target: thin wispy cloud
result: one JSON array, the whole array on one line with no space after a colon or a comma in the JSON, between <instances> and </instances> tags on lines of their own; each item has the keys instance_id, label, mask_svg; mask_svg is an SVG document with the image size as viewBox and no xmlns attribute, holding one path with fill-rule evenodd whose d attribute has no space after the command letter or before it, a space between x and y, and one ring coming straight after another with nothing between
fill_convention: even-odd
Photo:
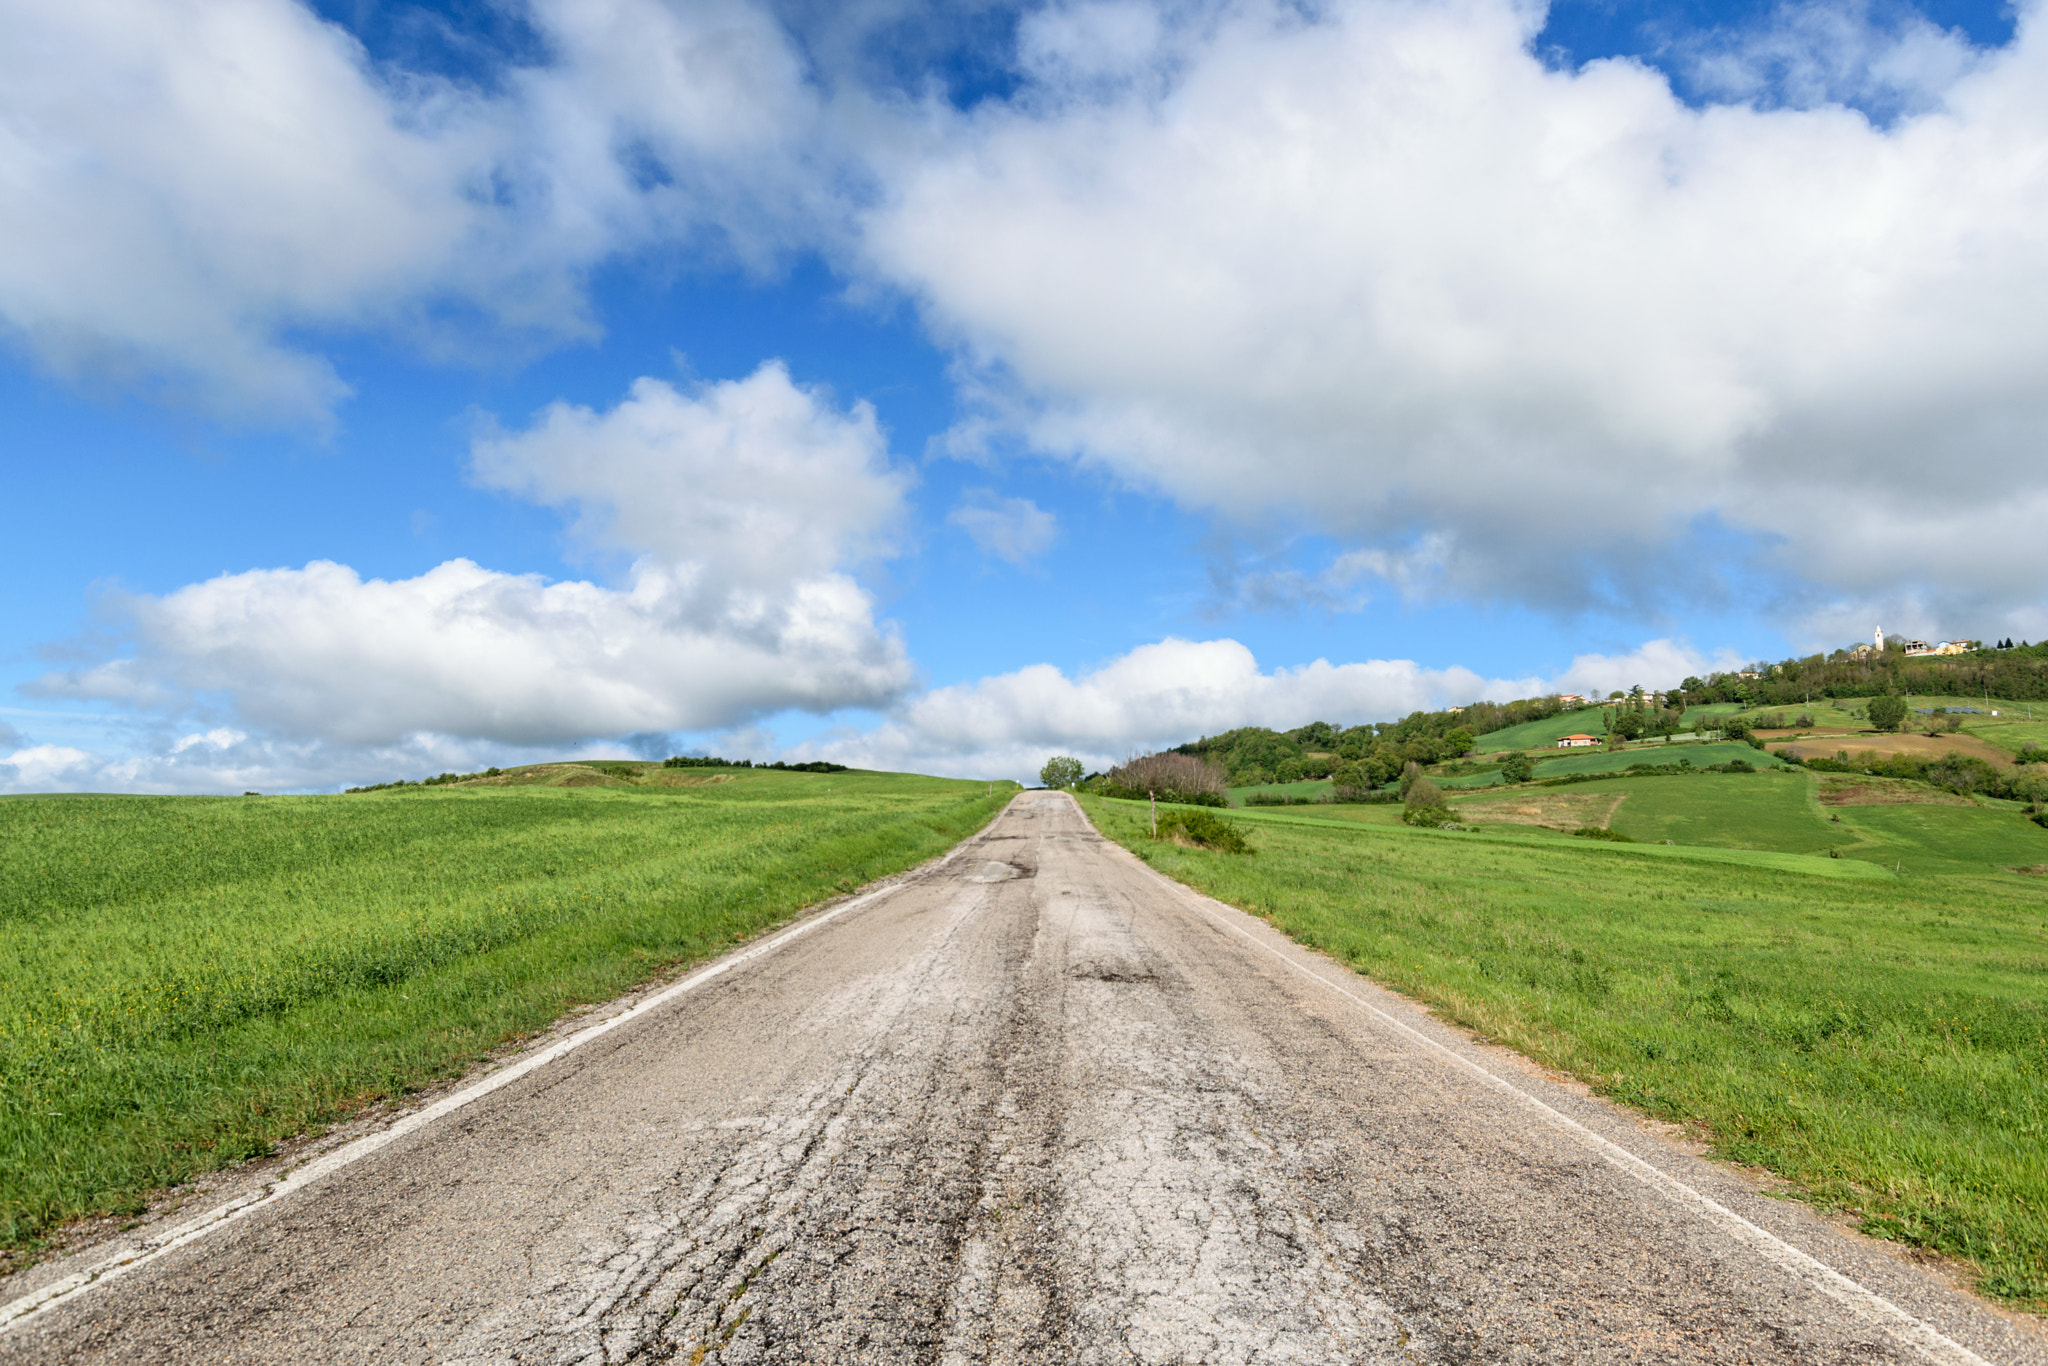
<instances>
[{"instance_id":1,"label":"thin wispy cloud","mask_svg":"<svg viewBox=\"0 0 2048 1366\"><path fill-rule=\"evenodd\" d=\"M975 490L948 514L947 521L967 534L984 552L1014 565L1022 566L1049 551L1059 537L1057 517L1028 498L998 496L988 489Z\"/></svg>"}]
</instances>

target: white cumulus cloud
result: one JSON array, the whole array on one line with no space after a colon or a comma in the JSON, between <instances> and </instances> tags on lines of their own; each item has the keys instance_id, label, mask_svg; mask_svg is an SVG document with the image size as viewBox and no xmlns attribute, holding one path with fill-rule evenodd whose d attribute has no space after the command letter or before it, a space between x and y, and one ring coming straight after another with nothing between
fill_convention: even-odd
<instances>
[{"instance_id":1,"label":"white cumulus cloud","mask_svg":"<svg viewBox=\"0 0 2048 1366\"><path fill-rule=\"evenodd\" d=\"M45 744L18 749L0 757L0 792L30 792L60 790L78 790L78 780L91 774L95 769L94 756L85 751L70 747Z\"/></svg>"},{"instance_id":2,"label":"white cumulus cloud","mask_svg":"<svg viewBox=\"0 0 2048 1366\"><path fill-rule=\"evenodd\" d=\"M871 598L839 565L887 547L904 490L870 410L839 411L770 363L745 380L703 386L694 396L648 380L608 413L557 405L522 432L494 431L476 444L478 477L544 502L573 506L587 535L640 554L620 587L501 573L458 558L407 580L365 580L349 567L329 562L228 574L163 595L113 595L105 605L133 646L123 657L47 675L34 686L42 693L121 702L170 714L215 709L265 737L346 746L394 746L420 734L515 745L561 744L595 737L731 726L778 710L889 706L912 685L912 668L895 633L877 623Z\"/></svg>"},{"instance_id":3,"label":"white cumulus cloud","mask_svg":"<svg viewBox=\"0 0 2048 1366\"><path fill-rule=\"evenodd\" d=\"M930 112L930 150L889 168L889 193L865 218L867 252L877 271L916 293L936 333L958 345L987 403L975 430L1007 431L1227 519L1287 516L1383 552L1434 546L1426 590L1577 606L1612 596L1647 600L1718 576L1690 535L1703 518L1751 536L1772 569L1847 593L1921 584L1950 600L2012 604L2048 574L2048 468L2038 456L2048 432L2048 264L2048 29L2030 4L2010 48L1916 66L1917 107L1884 125L1840 104L1687 106L1659 72L1625 59L1552 70L1531 49L1544 11L1508 0L1346 0L1312 8L1247 0L1206 14L1176 45L1168 78L1115 81L1040 60L1016 99Z\"/></svg>"},{"instance_id":4,"label":"white cumulus cloud","mask_svg":"<svg viewBox=\"0 0 2048 1366\"><path fill-rule=\"evenodd\" d=\"M1047 552L1058 539L1058 518L1028 498L998 496L988 489L971 491L948 515L948 522L964 531L984 552L1019 566Z\"/></svg>"},{"instance_id":5,"label":"white cumulus cloud","mask_svg":"<svg viewBox=\"0 0 2048 1366\"><path fill-rule=\"evenodd\" d=\"M475 313L498 339L589 335L581 272L612 254L662 240L759 262L831 219L835 177L812 163L829 157L800 60L770 14L738 0L675 7L652 0L536 0L525 12L550 54L543 64L504 71L491 90L373 64L354 37L293 0L0 0L0 238L0 331L53 371L96 385L136 386L232 419L319 420L348 392L346 382L302 336L308 330L394 330L432 348L471 344L446 319Z\"/></svg>"},{"instance_id":6,"label":"white cumulus cloud","mask_svg":"<svg viewBox=\"0 0 2048 1366\"><path fill-rule=\"evenodd\" d=\"M823 757L860 766L978 777L1033 779L1047 756L1068 753L1103 768L1137 751L1159 749L1245 725L1290 729L1316 720L1352 725L1486 699L1502 701L1557 692L1671 687L1687 676L1740 666L1732 652L1705 654L1681 642L1657 639L1620 655L1581 654L1555 677L1487 678L1465 667L1426 668L1410 660L1379 660L1334 664L1324 660L1263 671L1251 651L1233 639L1198 641L1171 638L1139 647L1097 668L1071 676L1046 663L928 692L899 707L886 722L866 733L839 735L797 750L800 757Z\"/></svg>"}]
</instances>

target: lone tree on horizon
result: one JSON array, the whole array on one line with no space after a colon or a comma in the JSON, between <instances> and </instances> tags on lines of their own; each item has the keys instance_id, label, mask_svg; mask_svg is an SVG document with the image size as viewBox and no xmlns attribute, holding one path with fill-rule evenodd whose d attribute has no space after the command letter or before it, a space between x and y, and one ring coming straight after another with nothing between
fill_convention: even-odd
<instances>
[{"instance_id":1,"label":"lone tree on horizon","mask_svg":"<svg viewBox=\"0 0 2048 1366\"><path fill-rule=\"evenodd\" d=\"M1083 765L1076 757L1055 755L1047 760L1039 775L1043 786L1055 789L1071 787L1078 783L1083 775Z\"/></svg>"}]
</instances>

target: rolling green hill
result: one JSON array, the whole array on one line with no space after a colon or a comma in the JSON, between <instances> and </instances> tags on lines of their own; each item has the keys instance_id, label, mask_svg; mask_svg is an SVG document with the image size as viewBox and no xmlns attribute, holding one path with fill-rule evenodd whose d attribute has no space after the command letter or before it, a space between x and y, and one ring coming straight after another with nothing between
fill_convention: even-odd
<instances>
[{"instance_id":1,"label":"rolling green hill","mask_svg":"<svg viewBox=\"0 0 2048 1366\"><path fill-rule=\"evenodd\" d=\"M1601 736L1605 734L1601 710L1592 706L1575 711L1561 712L1554 716L1478 736L1477 747L1481 753L1489 754L1504 750L1541 748L1553 746L1558 738L1581 732Z\"/></svg>"}]
</instances>

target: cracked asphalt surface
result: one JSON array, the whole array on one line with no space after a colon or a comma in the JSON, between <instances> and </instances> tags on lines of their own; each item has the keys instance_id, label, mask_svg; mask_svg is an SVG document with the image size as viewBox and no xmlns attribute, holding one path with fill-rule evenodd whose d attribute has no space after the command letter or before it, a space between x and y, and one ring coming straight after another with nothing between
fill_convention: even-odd
<instances>
[{"instance_id":1,"label":"cracked asphalt surface","mask_svg":"<svg viewBox=\"0 0 2048 1366\"><path fill-rule=\"evenodd\" d=\"M1771 1260L1335 989L1362 998L1793 1243L1992 1361L2044 1361L2040 1339L1903 1262L1682 1152L1619 1113L1449 1029L1249 918L1174 886L1098 836L1064 796L1027 792L985 832L896 890L218 1232L0 1334L0 1362L765 1363L1905 1362L1935 1359L1877 1316Z\"/></svg>"}]
</instances>

